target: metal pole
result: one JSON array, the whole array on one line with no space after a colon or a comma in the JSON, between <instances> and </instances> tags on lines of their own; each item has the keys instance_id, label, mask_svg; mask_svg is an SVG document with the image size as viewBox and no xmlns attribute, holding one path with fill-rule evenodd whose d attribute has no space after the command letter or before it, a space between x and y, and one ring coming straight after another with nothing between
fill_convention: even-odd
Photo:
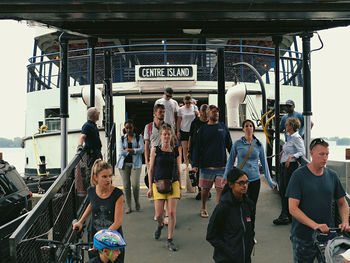
<instances>
[{"instance_id":1,"label":"metal pole","mask_svg":"<svg viewBox=\"0 0 350 263\"><path fill-rule=\"evenodd\" d=\"M217 51L218 75L218 106L220 110L219 119L220 122L226 123L226 113L225 94L225 70L224 65L225 61L224 54L224 49L222 48L218 48Z\"/></svg>"},{"instance_id":2,"label":"metal pole","mask_svg":"<svg viewBox=\"0 0 350 263\"><path fill-rule=\"evenodd\" d=\"M61 172L63 171L67 164L67 119L69 117L68 112L68 80L69 82L68 73L68 38L66 38L66 34L62 33L59 38L60 50L60 107L61 129Z\"/></svg>"},{"instance_id":3,"label":"metal pole","mask_svg":"<svg viewBox=\"0 0 350 263\"><path fill-rule=\"evenodd\" d=\"M275 100L275 122L276 120L275 129L275 160L276 174L276 178L279 178L280 168L279 151L280 153L280 74L279 76L280 68L280 51L279 49L282 38L281 36L276 36L272 38L275 46Z\"/></svg>"},{"instance_id":4,"label":"metal pole","mask_svg":"<svg viewBox=\"0 0 350 263\"><path fill-rule=\"evenodd\" d=\"M310 157L309 148L311 137L311 117L312 113L311 108L311 74L310 59L311 61L310 52L310 40L314 33L306 33L302 35L303 55L303 76L304 80L303 91L303 104L304 126L304 136L306 155L306 157L309 161Z\"/></svg>"},{"instance_id":5,"label":"metal pole","mask_svg":"<svg viewBox=\"0 0 350 263\"><path fill-rule=\"evenodd\" d=\"M95 105L95 48L97 41L97 39L95 38L89 38L88 41L90 52L90 107L94 107Z\"/></svg>"},{"instance_id":6,"label":"metal pole","mask_svg":"<svg viewBox=\"0 0 350 263\"><path fill-rule=\"evenodd\" d=\"M112 70L111 63L111 51L109 50L105 50L104 53L104 85L105 91L106 111L106 123L105 128L106 132L106 136L109 136L113 123L114 118L113 117L113 104L112 106L113 98L112 90L111 73L111 68Z\"/></svg>"}]
</instances>

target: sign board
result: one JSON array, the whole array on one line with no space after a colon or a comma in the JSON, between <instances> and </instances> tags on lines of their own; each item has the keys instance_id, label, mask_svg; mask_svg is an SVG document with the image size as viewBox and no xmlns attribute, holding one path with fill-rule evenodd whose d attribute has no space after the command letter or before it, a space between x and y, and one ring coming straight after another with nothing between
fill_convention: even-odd
<instances>
[{"instance_id":1,"label":"sign board","mask_svg":"<svg viewBox=\"0 0 350 263\"><path fill-rule=\"evenodd\" d=\"M185 80L194 81L197 79L197 65L135 65L135 81L158 81L171 80L176 81L181 80L181 81Z\"/></svg>"}]
</instances>

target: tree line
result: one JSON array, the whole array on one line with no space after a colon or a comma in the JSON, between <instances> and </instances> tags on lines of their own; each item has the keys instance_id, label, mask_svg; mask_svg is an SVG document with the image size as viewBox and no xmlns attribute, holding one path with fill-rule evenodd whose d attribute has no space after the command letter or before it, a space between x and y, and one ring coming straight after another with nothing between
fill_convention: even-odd
<instances>
[{"instance_id":1,"label":"tree line","mask_svg":"<svg viewBox=\"0 0 350 263\"><path fill-rule=\"evenodd\" d=\"M21 145L22 139L19 137L15 137L14 139L0 138L0 148L17 148L21 147Z\"/></svg>"},{"instance_id":2,"label":"tree line","mask_svg":"<svg viewBox=\"0 0 350 263\"><path fill-rule=\"evenodd\" d=\"M327 141L336 141L336 145L344 146L349 145L350 145L350 138L340 138L336 136L337 137L332 137L326 138L328 137L322 138L325 139Z\"/></svg>"}]
</instances>

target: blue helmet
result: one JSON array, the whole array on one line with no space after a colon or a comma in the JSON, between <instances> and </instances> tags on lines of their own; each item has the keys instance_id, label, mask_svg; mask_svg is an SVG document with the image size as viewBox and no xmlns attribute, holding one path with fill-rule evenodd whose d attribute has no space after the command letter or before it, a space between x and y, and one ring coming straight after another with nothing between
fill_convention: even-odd
<instances>
[{"instance_id":1,"label":"blue helmet","mask_svg":"<svg viewBox=\"0 0 350 263\"><path fill-rule=\"evenodd\" d=\"M126 246L126 243L121 235L118 231L110 229L105 229L98 231L94 236L93 243L95 248L99 250L103 250L105 248L112 250L123 248Z\"/></svg>"}]
</instances>

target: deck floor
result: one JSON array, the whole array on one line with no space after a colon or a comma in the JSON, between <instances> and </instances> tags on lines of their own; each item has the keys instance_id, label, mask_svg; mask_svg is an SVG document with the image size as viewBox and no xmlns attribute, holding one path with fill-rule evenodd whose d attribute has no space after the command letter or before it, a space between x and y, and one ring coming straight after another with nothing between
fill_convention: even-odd
<instances>
[{"instance_id":1,"label":"deck floor","mask_svg":"<svg viewBox=\"0 0 350 263\"><path fill-rule=\"evenodd\" d=\"M162 234L159 240L155 240L153 236L157 223L153 220L154 214L154 209L153 202L148 199L146 195L147 191L143 186L140 193L141 209L140 213L135 211L129 214L125 214L123 220L123 231L127 243L125 263L160 262L212 262L213 247L205 240L208 219L199 217L200 201L194 199L195 194L191 193L184 193L183 198L178 202L177 211L177 222L174 234L174 241L179 249L177 252L171 252L166 249L167 229L163 229ZM272 220L280 214L280 201L278 193L269 188L264 178L262 178L261 190L257 206L256 227L256 238L258 242L255 247L252 257L252 263L282 262L287 263L292 262L292 250L291 243L289 239L290 225L284 226L277 226L273 225ZM209 216L215 207L215 189L212 189L213 196L208 203ZM117 185L122 185L118 175L114 183Z\"/></svg>"}]
</instances>

